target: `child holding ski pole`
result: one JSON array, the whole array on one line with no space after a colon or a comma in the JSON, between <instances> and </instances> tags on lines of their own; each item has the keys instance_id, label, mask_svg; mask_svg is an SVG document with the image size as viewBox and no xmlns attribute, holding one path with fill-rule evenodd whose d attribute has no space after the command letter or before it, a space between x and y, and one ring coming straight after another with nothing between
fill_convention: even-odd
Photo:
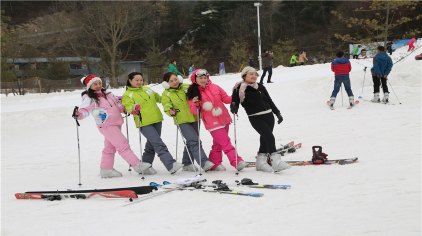
<instances>
[{"instance_id":1,"label":"child holding ski pole","mask_svg":"<svg viewBox=\"0 0 422 236\"><path fill-rule=\"evenodd\" d=\"M188 89L187 95L191 112L195 115L201 116L204 126L210 133L213 138L213 144L209 156L210 160L215 164L212 170L225 170L225 168L222 164L222 152L226 153L231 165L239 171L246 167L246 164L240 156L236 156L236 151L231 143L228 132L229 132L229 126L232 120L227 109L224 104L230 104L232 99L221 87L212 83L209 77L209 73L204 69L197 69L192 73L191 77L192 84Z\"/></svg>"},{"instance_id":2,"label":"child holding ski pole","mask_svg":"<svg viewBox=\"0 0 422 236\"><path fill-rule=\"evenodd\" d=\"M113 168L114 164L114 158L116 151L133 167L133 169L139 173L151 167L150 163L142 163L132 151L126 138L121 131L121 127L123 123L123 119L121 115L125 110L119 100L110 92L107 92L106 89L102 88L102 82L100 78L94 75L89 75L82 78L81 81L86 87L86 91L82 92L82 104L80 105L80 109L75 111L74 114L77 119L81 120L92 114L100 132L105 137L100 167L101 169L100 174L102 178L120 177L122 174Z\"/></svg>"},{"instance_id":3,"label":"child holding ski pole","mask_svg":"<svg viewBox=\"0 0 422 236\"><path fill-rule=\"evenodd\" d=\"M182 134L186 141L186 145L184 149L182 162L184 171L196 171L197 169L192 162L194 157L199 165L200 163L204 171L211 169L215 165L208 158L198 140L198 123L195 116L191 113L186 94L189 85L183 83L183 78L172 72L168 72L164 74L162 84L165 90L162 94L162 105L166 114L174 118L174 122L179 127ZM201 160L198 158L201 157Z\"/></svg>"},{"instance_id":4,"label":"child holding ski pole","mask_svg":"<svg viewBox=\"0 0 422 236\"><path fill-rule=\"evenodd\" d=\"M134 119L136 127L140 128L140 132L146 137L147 141L142 158L143 162L148 163L152 165L156 153L168 171L172 174L176 173L183 166L181 163L177 163L169 152L167 147L161 138L161 133L163 116L157 105L158 102L161 102L161 97L149 87L143 85L144 82L142 73L138 72L133 72L128 75L127 85L127 89L122 98L122 103L128 112L130 112L134 115ZM157 173L155 169L151 167L144 171L143 174L153 175Z\"/></svg>"},{"instance_id":5,"label":"child holding ski pole","mask_svg":"<svg viewBox=\"0 0 422 236\"><path fill-rule=\"evenodd\" d=\"M275 138L273 132L275 121L273 113L277 116L279 125L283 120L283 117L271 98L265 87L260 83L256 83L258 75L257 71L252 67L247 66L242 70L241 74L243 81L237 83L234 87L232 97L232 102L230 107L233 114L237 114L240 103L248 115L249 120L252 126L260 135L260 146L257 157L256 164L256 170L266 172L278 172L290 168L290 165L282 161L280 153L276 152ZM271 161L271 167L267 161L269 157Z\"/></svg>"}]
</instances>

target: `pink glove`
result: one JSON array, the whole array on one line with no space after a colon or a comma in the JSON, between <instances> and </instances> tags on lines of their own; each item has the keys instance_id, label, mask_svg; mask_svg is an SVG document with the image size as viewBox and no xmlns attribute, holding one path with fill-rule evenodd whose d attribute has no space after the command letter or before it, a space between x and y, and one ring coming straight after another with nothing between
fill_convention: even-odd
<instances>
[{"instance_id":1,"label":"pink glove","mask_svg":"<svg viewBox=\"0 0 422 236\"><path fill-rule=\"evenodd\" d=\"M139 104L135 104L137 105L134 105L133 110L131 113L133 115L138 115L140 113L141 107Z\"/></svg>"}]
</instances>

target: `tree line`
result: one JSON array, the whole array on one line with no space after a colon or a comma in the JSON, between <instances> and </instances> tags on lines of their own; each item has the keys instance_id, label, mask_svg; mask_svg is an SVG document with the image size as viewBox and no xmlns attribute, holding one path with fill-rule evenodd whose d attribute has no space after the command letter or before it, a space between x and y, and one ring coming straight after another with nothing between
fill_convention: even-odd
<instances>
[{"instance_id":1,"label":"tree line","mask_svg":"<svg viewBox=\"0 0 422 236\"><path fill-rule=\"evenodd\" d=\"M2 80L13 79L12 69L3 58L76 56L101 58L100 66L102 75L110 77L112 87L117 86L117 78L121 69L118 62L122 60L144 60L149 70L149 81L154 82L161 81L161 74L171 59L176 59L181 71L186 71L190 64L194 63L197 67L205 67L212 73L217 73L219 62L225 62L227 72L236 72L251 59L258 65L257 10L251 1L143 1L90 2L86 1L76 2L46 2L38 18L20 19L19 25L13 22L16 17L22 17L26 2L2 2ZM347 51L349 43L360 43L391 40L421 36L422 10L422 3L415 1L355 1L351 2L317 1L264 1L260 7L261 37L262 49L271 49L274 53L274 66L287 65L291 55L303 50L316 62L326 62L331 60L337 50ZM56 62L55 69L45 70L47 75L53 76L61 71L63 66Z\"/></svg>"}]
</instances>

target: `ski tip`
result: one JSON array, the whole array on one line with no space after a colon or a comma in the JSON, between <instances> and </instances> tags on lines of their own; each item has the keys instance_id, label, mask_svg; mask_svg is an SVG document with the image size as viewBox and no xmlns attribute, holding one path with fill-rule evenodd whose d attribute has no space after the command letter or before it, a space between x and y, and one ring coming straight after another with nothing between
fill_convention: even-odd
<instances>
[{"instance_id":1,"label":"ski tip","mask_svg":"<svg viewBox=\"0 0 422 236\"><path fill-rule=\"evenodd\" d=\"M252 197L262 197L265 195L262 193L249 193L248 195Z\"/></svg>"}]
</instances>

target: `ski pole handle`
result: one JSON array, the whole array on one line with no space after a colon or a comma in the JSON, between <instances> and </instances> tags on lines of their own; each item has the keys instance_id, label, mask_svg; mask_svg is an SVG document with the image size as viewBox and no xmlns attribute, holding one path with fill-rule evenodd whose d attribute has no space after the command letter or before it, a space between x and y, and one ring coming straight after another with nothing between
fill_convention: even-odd
<instances>
[{"instance_id":1,"label":"ski pole handle","mask_svg":"<svg viewBox=\"0 0 422 236\"><path fill-rule=\"evenodd\" d=\"M75 106L74 111L73 109L72 117L75 119L77 126L80 126L79 122L78 122L76 113L78 110L78 106Z\"/></svg>"}]
</instances>

